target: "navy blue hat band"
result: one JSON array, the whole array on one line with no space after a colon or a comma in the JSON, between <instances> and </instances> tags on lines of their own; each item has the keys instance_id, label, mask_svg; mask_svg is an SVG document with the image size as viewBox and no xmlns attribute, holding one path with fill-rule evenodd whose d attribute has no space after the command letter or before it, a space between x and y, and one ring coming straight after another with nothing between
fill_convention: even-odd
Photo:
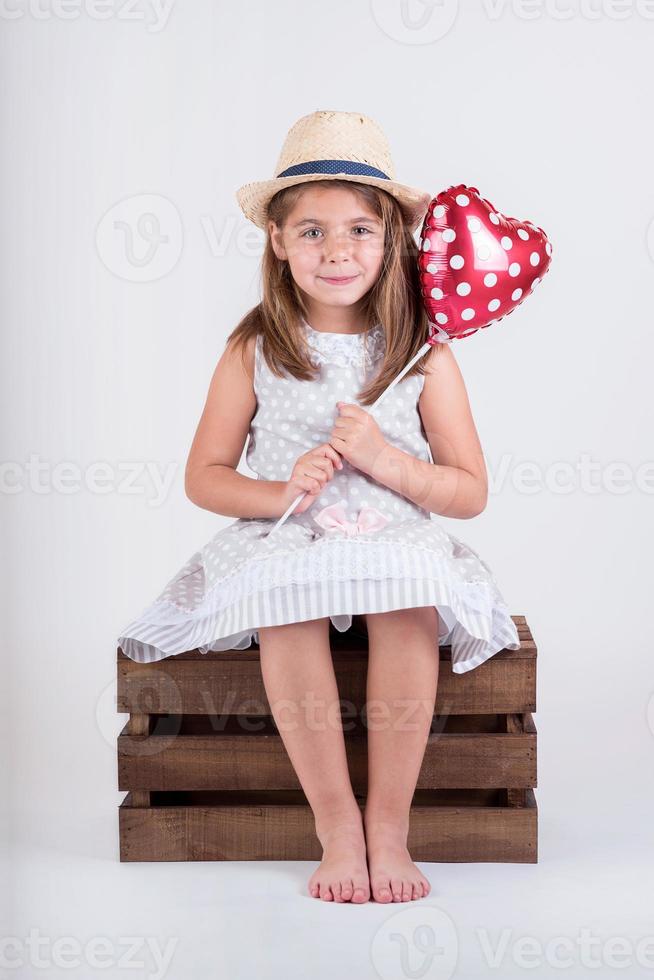
<instances>
[{"instance_id":1,"label":"navy blue hat band","mask_svg":"<svg viewBox=\"0 0 654 980\"><path fill-rule=\"evenodd\" d=\"M292 166L278 174L278 178L311 174L329 174L334 175L342 173L360 176L376 177L382 179L390 180L389 176L380 170L369 165L353 161L326 159L306 162Z\"/></svg>"}]
</instances>

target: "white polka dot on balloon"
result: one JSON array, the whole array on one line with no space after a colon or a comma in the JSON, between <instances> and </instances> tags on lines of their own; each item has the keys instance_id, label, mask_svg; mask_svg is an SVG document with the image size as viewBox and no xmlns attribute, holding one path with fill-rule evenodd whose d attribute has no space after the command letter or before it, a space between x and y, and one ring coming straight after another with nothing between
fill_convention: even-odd
<instances>
[{"instance_id":1,"label":"white polka dot on balloon","mask_svg":"<svg viewBox=\"0 0 654 980\"><path fill-rule=\"evenodd\" d=\"M552 251L552 247L550 243L548 241L545 246L545 249L548 256L551 256Z\"/></svg>"},{"instance_id":2,"label":"white polka dot on balloon","mask_svg":"<svg viewBox=\"0 0 654 980\"><path fill-rule=\"evenodd\" d=\"M490 272L492 273L487 273L484 277L483 281L485 286L490 287L496 285L497 281L497 274Z\"/></svg>"},{"instance_id":3,"label":"white polka dot on balloon","mask_svg":"<svg viewBox=\"0 0 654 980\"><path fill-rule=\"evenodd\" d=\"M442 231L442 240L446 243L450 243L454 241L456 237L456 233L454 229L449 228Z\"/></svg>"},{"instance_id":4,"label":"white polka dot on balloon","mask_svg":"<svg viewBox=\"0 0 654 980\"><path fill-rule=\"evenodd\" d=\"M520 228L517 232L518 236L524 241L525 241L529 240L529 236L528 232L524 229Z\"/></svg>"},{"instance_id":5,"label":"white polka dot on balloon","mask_svg":"<svg viewBox=\"0 0 654 980\"><path fill-rule=\"evenodd\" d=\"M499 308L500 304L500 300L496 298L490 301L487 308L491 312L493 312Z\"/></svg>"},{"instance_id":6,"label":"white polka dot on balloon","mask_svg":"<svg viewBox=\"0 0 654 980\"><path fill-rule=\"evenodd\" d=\"M481 261L486 261L490 258L491 252L490 248L486 245L483 245L478 248L476 252L477 258Z\"/></svg>"},{"instance_id":7,"label":"white polka dot on balloon","mask_svg":"<svg viewBox=\"0 0 654 980\"><path fill-rule=\"evenodd\" d=\"M530 255L530 263L532 266L536 266L539 264L540 260L540 256L538 252L532 252Z\"/></svg>"},{"instance_id":8,"label":"white polka dot on balloon","mask_svg":"<svg viewBox=\"0 0 654 980\"><path fill-rule=\"evenodd\" d=\"M503 248L508 251L512 248L513 244L512 239L508 236L503 236L500 243Z\"/></svg>"},{"instance_id":9,"label":"white polka dot on balloon","mask_svg":"<svg viewBox=\"0 0 654 980\"><path fill-rule=\"evenodd\" d=\"M433 299L440 300L443 298L444 294L442 289L438 287L434 287L431 291L431 295Z\"/></svg>"},{"instance_id":10,"label":"white polka dot on balloon","mask_svg":"<svg viewBox=\"0 0 654 980\"><path fill-rule=\"evenodd\" d=\"M521 268L519 263L515 262L510 264L508 272L511 277L516 277L520 274Z\"/></svg>"},{"instance_id":11,"label":"white polka dot on balloon","mask_svg":"<svg viewBox=\"0 0 654 980\"><path fill-rule=\"evenodd\" d=\"M427 266L427 272L431 274L436 274L438 270L436 265L430 262Z\"/></svg>"},{"instance_id":12,"label":"white polka dot on balloon","mask_svg":"<svg viewBox=\"0 0 654 980\"><path fill-rule=\"evenodd\" d=\"M442 218L445 214L445 207L442 205L437 205L433 211L433 216L436 218Z\"/></svg>"},{"instance_id":13,"label":"white polka dot on balloon","mask_svg":"<svg viewBox=\"0 0 654 980\"><path fill-rule=\"evenodd\" d=\"M460 194L456 196L456 203L463 207L467 206L469 203L469 197L464 194Z\"/></svg>"},{"instance_id":14,"label":"white polka dot on balloon","mask_svg":"<svg viewBox=\"0 0 654 980\"><path fill-rule=\"evenodd\" d=\"M456 270L460 269L464 266L465 262L463 256L456 254L451 257L449 263L451 267Z\"/></svg>"},{"instance_id":15,"label":"white polka dot on balloon","mask_svg":"<svg viewBox=\"0 0 654 980\"><path fill-rule=\"evenodd\" d=\"M423 251L427 252L428 251L429 251L431 246L429 238L426 238L423 243Z\"/></svg>"},{"instance_id":16,"label":"white polka dot on balloon","mask_svg":"<svg viewBox=\"0 0 654 980\"><path fill-rule=\"evenodd\" d=\"M466 321L472 319L475 315L475 310L471 308L465 308L461 313L461 318Z\"/></svg>"},{"instance_id":17,"label":"white polka dot on balloon","mask_svg":"<svg viewBox=\"0 0 654 980\"><path fill-rule=\"evenodd\" d=\"M500 220L496 213L492 212L490 212L489 217L490 221L495 225L499 225L500 221Z\"/></svg>"},{"instance_id":18,"label":"white polka dot on balloon","mask_svg":"<svg viewBox=\"0 0 654 980\"><path fill-rule=\"evenodd\" d=\"M438 312L435 317L437 324L443 325L448 322L448 318L446 314Z\"/></svg>"},{"instance_id":19,"label":"white polka dot on balloon","mask_svg":"<svg viewBox=\"0 0 654 980\"><path fill-rule=\"evenodd\" d=\"M540 278L538 277L532 282L531 287L532 292L536 286L540 283Z\"/></svg>"},{"instance_id":20,"label":"white polka dot on balloon","mask_svg":"<svg viewBox=\"0 0 654 980\"><path fill-rule=\"evenodd\" d=\"M522 295L523 291L521 288L517 288L512 292L511 297L511 298L514 302L520 299Z\"/></svg>"},{"instance_id":21,"label":"white polka dot on balloon","mask_svg":"<svg viewBox=\"0 0 654 980\"><path fill-rule=\"evenodd\" d=\"M480 231L482 227L480 220L476 217L469 217L468 220L468 228L471 233L476 233Z\"/></svg>"},{"instance_id":22,"label":"white polka dot on balloon","mask_svg":"<svg viewBox=\"0 0 654 980\"><path fill-rule=\"evenodd\" d=\"M462 282L457 285L456 290L459 296L464 296L468 295L471 291L471 285L467 282Z\"/></svg>"}]
</instances>

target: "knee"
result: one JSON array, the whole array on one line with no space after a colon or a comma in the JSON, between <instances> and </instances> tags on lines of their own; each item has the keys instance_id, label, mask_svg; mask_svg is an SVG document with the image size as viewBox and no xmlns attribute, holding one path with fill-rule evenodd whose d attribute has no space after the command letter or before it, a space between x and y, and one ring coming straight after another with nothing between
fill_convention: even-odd
<instances>
[{"instance_id":1,"label":"knee","mask_svg":"<svg viewBox=\"0 0 654 980\"><path fill-rule=\"evenodd\" d=\"M281 644L293 644L300 642L311 644L329 636L329 616L317 619L307 620L258 628L259 642L260 647Z\"/></svg>"},{"instance_id":2,"label":"knee","mask_svg":"<svg viewBox=\"0 0 654 980\"><path fill-rule=\"evenodd\" d=\"M369 613L365 614L366 627L370 633L376 630L396 630L403 633L414 630L422 630L431 632L438 636L440 624L440 619L436 606L428 606L407 608L377 613Z\"/></svg>"}]
</instances>

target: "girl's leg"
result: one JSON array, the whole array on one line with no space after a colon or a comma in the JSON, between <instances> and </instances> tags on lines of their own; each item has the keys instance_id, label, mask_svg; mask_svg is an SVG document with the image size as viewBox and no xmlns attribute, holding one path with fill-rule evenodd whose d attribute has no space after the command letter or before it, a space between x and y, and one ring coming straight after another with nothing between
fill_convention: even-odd
<instances>
[{"instance_id":1,"label":"girl's leg","mask_svg":"<svg viewBox=\"0 0 654 980\"><path fill-rule=\"evenodd\" d=\"M378 902L405 901L425 897L430 891L430 884L412 861L407 848L409 813L433 718L439 670L438 615L434 605L367 615L369 654L367 686L368 720L368 788L364 819L372 896Z\"/></svg>"},{"instance_id":2,"label":"girl's leg","mask_svg":"<svg viewBox=\"0 0 654 980\"><path fill-rule=\"evenodd\" d=\"M291 624L259 629L260 657L263 680L273 716L288 754L314 815L316 832L323 849L322 863L309 881L309 893L326 901L368 902L370 894L362 816L350 783L339 706L339 698L329 641L329 618L322 618Z\"/></svg>"}]
</instances>

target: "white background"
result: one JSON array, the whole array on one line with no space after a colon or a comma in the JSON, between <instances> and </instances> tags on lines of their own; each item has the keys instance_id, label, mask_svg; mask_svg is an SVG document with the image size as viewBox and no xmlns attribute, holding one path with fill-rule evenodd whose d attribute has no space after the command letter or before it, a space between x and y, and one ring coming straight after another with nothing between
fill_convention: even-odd
<instances>
[{"instance_id":1,"label":"white background","mask_svg":"<svg viewBox=\"0 0 654 980\"><path fill-rule=\"evenodd\" d=\"M454 182L475 185L502 213L527 218L545 229L555 247L551 270L537 291L512 317L455 345L487 460L491 484L488 508L471 522L443 521L488 561L513 614L526 614L538 647L538 865L422 865L433 886L428 900L410 905L418 923L443 914L458 937L457 976L560 976L550 944L561 935L572 944L567 976L595 975L577 946L586 929L600 941L591 952L603 975L650 976L635 944L651 934L653 688L651 623L653 502L651 362L654 261L651 98L654 3L451 3L253 1L248 4L179 0L163 14L147 3L92 5L7 2L2 7L2 360L5 710L1 720L10 792L2 795L9 850L6 933L16 939L25 977L40 975L25 944L31 928L49 940L42 950L52 976L123 977L121 936L140 937L138 976L158 976L143 939L177 943L167 977L405 976L392 943L380 953L379 928L412 935L407 908L335 906L310 899L305 890L312 864L119 864L115 736L126 720L114 706L115 636L151 601L188 557L230 519L199 510L183 495L184 466L212 372L228 333L259 297L260 233L243 217L234 199L237 186L272 175L282 141L295 119L318 108L360 111L376 119L389 137L399 180L436 193ZM99 935L113 943L108 969L66 968L53 955L52 942L66 936L83 943ZM153 251L139 216L153 207L165 238ZM618 936L627 941L619 972L606 950ZM500 949L499 971L492 969L480 930ZM423 976L454 976L438 959ZM578 468L586 456L596 469L586 481ZM536 480L520 477L524 463L535 464ZM533 940L523 961L519 942Z\"/></svg>"}]
</instances>

